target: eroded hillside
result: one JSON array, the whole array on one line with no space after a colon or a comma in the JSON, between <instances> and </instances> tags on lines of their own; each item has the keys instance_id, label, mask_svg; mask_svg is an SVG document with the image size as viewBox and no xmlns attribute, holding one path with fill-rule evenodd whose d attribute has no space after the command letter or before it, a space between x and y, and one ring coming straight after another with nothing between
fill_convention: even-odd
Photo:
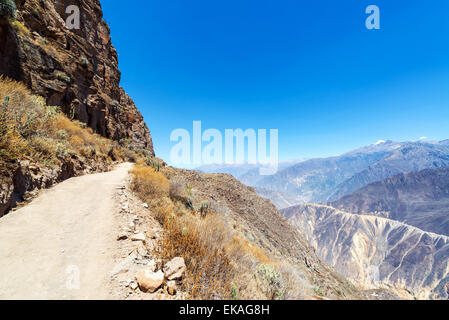
<instances>
[{"instance_id":1,"label":"eroded hillside","mask_svg":"<svg viewBox=\"0 0 449 320\"><path fill-rule=\"evenodd\" d=\"M277 210L269 201L258 196L253 189L242 184L232 176L224 174L204 174L157 165L153 168L138 167L134 172L133 190L149 205L152 212L159 220L168 234L165 242L162 246L162 259L168 260L177 255L185 257L188 271L184 289L196 298L204 299L229 298L237 297L243 299L364 299L369 296L357 288L332 270L326 263L319 259L314 250L307 241Z\"/></svg>"},{"instance_id":2,"label":"eroded hillside","mask_svg":"<svg viewBox=\"0 0 449 320\"><path fill-rule=\"evenodd\" d=\"M324 205L306 204L284 209L283 213L293 225L297 227L317 250L317 254L347 277L368 288L385 287L395 289L399 292L403 289L409 290L412 296L423 299L436 298L447 298L445 286L449 281L449 237L426 232L414 227L392 220L375 216L352 214Z\"/></svg>"}]
</instances>

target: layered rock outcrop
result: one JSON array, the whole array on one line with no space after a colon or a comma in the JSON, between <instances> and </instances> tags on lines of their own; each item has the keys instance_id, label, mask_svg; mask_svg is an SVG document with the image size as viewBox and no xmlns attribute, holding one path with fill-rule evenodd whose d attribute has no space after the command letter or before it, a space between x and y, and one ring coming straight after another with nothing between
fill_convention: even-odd
<instances>
[{"instance_id":1,"label":"layered rock outcrop","mask_svg":"<svg viewBox=\"0 0 449 320\"><path fill-rule=\"evenodd\" d=\"M374 216L349 213L324 205L306 204L285 209L281 211L297 229L301 231L317 250L317 254L344 275L367 288L376 288L385 286L389 288L404 289L410 290L416 298L425 299L433 298L440 299L447 299L445 287L449 280L449 237L423 231L415 227L393 220Z\"/></svg>"},{"instance_id":2,"label":"layered rock outcrop","mask_svg":"<svg viewBox=\"0 0 449 320\"><path fill-rule=\"evenodd\" d=\"M119 85L121 74L118 68L118 55L111 43L109 28L104 19L99 0L16 0L17 10L17 21L11 22L0 18L0 74L26 83L33 93L43 96L49 105L60 106L65 114L86 124L96 132L106 137L117 141L126 140L135 147L148 150L154 156L152 138L142 116L131 99ZM69 15L65 12L69 5L76 5L80 10L80 29L67 30L65 21Z\"/></svg>"}]
</instances>

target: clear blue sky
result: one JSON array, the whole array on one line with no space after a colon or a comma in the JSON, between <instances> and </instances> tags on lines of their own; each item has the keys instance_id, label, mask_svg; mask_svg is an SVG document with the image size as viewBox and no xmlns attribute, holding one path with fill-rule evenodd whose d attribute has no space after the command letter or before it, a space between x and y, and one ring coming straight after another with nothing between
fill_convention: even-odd
<instances>
[{"instance_id":1,"label":"clear blue sky","mask_svg":"<svg viewBox=\"0 0 449 320\"><path fill-rule=\"evenodd\" d=\"M259 1L231 0L221 1L201 0L152 0L129 2L114 0L102 0L105 20L110 24L113 42L119 54L119 66L122 72L122 85L136 102L151 130L157 155L167 160L172 144L169 139L171 131L177 128L192 130L192 120L201 120L204 128L268 128L279 128L279 155L281 160L333 155L381 140L415 140L423 136L437 140L449 138L449 0L370 0ZM370 4L379 5L381 12L381 30L370 31L365 28L365 8Z\"/></svg>"}]
</instances>

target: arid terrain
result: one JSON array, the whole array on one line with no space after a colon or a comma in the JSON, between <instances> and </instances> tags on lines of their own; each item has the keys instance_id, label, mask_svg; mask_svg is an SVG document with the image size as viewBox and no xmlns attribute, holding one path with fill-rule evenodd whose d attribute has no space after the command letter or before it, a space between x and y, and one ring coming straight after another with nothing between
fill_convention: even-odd
<instances>
[{"instance_id":1,"label":"arid terrain","mask_svg":"<svg viewBox=\"0 0 449 320\"><path fill-rule=\"evenodd\" d=\"M449 202L449 141L383 141L328 158L302 159L281 162L277 174L262 177L258 165L215 165L189 170L173 168L156 156L150 129L154 118L145 119L131 98L120 85L121 78L116 51L99 0L74 0L84 21L78 30L66 27L66 0L0 0L0 299L152 299L233 300L241 299L280 300L447 299L449 292L449 223L447 206ZM167 110L166 123L172 117Z\"/></svg>"}]
</instances>

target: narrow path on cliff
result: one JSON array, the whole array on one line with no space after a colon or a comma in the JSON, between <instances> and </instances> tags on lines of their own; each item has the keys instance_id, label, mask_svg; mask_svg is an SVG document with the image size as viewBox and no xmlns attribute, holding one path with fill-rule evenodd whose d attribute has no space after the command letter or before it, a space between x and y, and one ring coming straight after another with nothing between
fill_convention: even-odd
<instances>
[{"instance_id":1,"label":"narrow path on cliff","mask_svg":"<svg viewBox=\"0 0 449 320\"><path fill-rule=\"evenodd\" d=\"M110 272L113 267L113 255L116 241L114 229L117 223L114 214L118 209L113 199L114 193L125 181L132 164L120 164L115 170L110 172L83 176L70 179L42 192L37 198L28 205L0 219L0 299L105 299L111 297L110 286Z\"/></svg>"}]
</instances>

